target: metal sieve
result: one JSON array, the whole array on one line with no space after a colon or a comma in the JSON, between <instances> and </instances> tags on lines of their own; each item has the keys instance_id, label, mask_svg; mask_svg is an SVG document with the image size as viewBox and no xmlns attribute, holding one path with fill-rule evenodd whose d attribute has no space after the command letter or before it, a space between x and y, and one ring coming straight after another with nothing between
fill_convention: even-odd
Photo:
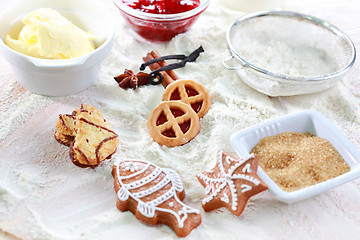
<instances>
[{"instance_id":1,"label":"metal sieve","mask_svg":"<svg viewBox=\"0 0 360 240\"><path fill-rule=\"evenodd\" d=\"M232 56L224 61L224 66L231 70L236 70L241 79L252 88L270 96L284 96L297 95L318 92L331 87L347 73L354 63L356 56L356 49L350 38L342 31L330 23L315 17L301 13L285 11L267 11L249 14L239 18L232 24L227 33L227 43Z\"/></svg>"}]
</instances>

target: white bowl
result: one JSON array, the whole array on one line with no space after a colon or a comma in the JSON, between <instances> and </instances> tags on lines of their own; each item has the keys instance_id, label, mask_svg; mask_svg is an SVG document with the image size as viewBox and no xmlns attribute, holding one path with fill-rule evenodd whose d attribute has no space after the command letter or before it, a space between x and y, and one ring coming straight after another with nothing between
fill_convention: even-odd
<instances>
[{"instance_id":1,"label":"white bowl","mask_svg":"<svg viewBox=\"0 0 360 240\"><path fill-rule=\"evenodd\" d=\"M90 86L97 76L100 67L100 63L108 54L112 47L115 30L115 22L110 11L107 10L106 6L97 2L90 0L26 0L18 2L4 11L0 15L0 53L9 62L18 83L28 90L42 95L57 96L69 95L80 91ZM22 25L21 20L27 13L40 8L51 8L56 10L83 30L90 31L94 34L96 50L83 56L71 59L57 60L34 58L20 53L8 47L4 42L6 34L15 35L21 31Z\"/></svg>"},{"instance_id":2,"label":"white bowl","mask_svg":"<svg viewBox=\"0 0 360 240\"><path fill-rule=\"evenodd\" d=\"M324 116L321 113L310 110L301 112L270 120L235 133L232 135L230 140L231 144L240 156L247 156L252 149L262 138L279 134L283 132L309 132L317 136L327 139L336 149L350 167L350 171L344 174L320 183L294 191L290 192L283 191L259 166L258 171L258 175L267 185L270 191L280 200L289 203L299 201L323 192L352 180L360 176L360 153L356 148L341 131L337 128Z\"/></svg>"}]
</instances>

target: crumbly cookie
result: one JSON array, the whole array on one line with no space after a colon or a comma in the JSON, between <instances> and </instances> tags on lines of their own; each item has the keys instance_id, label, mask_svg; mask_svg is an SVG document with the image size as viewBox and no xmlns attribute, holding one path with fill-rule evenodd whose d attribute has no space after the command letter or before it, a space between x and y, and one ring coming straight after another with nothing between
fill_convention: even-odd
<instances>
[{"instance_id":1,"label":"crumbly cookie","mask_svg":"<svg viewBox=\"0 0 360 240\"><path fill-rule=\"evenodd\" d=\"M70 147L70 156L74 164L75 164L81 167L91 167L93 168L97 166L106 159L110 158L115 151L119 143L118 136L116 133L109 129L110 128L110 124L106 122L103 118L98 115L94 114L90 111L81 111L77 114L75 124L74 131L76 134L73 142Z\"/></svg>"},{"instance_id":2,"label":"crumbly cookie","mask_svg":"<svg viewBox=\"0 0 360 240\"><path fill-rule=\"evenodd\" d=\"M198 180L205 189L205 193L206 195L202 202L202 205L205 211L209 211L224 207L228 208L235 215L240 216L244 209L249 198L267 189L267 187L263 181L257 176L257 170L259 162L259 156L253 154L244 159L237 159L225 152L221 152L221 153L215 167L212 169L204 172L197 175Z\"/></svg>"},{"instance_id":3,"label":"crumbly cookie","mask_svg":"<svg viewBox=\"0 0 360 240\"><path fill-rule=\"evenodd\" d=\"M179 175L173 170L165 168L161 168L149 162L137 160L119 160L114 163L112 174L114 178L114 186L117 197L117 208L122 211L130 211L140 220L146 223L154 225L160 223L165 224L172 228L179 237L185 237L195 228L201 223L201 216L199 210L189 207L182 202L185 196L184 189Z\"/></svg>"},{"instance_id":4,"label":"crumbly cookie","mask_svg":"<svg viewBox=\"0 0 360 240\"><path fill-rule=\"evenodd\" d=\"M200 129L200 121L198 115L194 112L190 106L184 103L177 101L165 101L158 105L152 112L148 120L147 124L151 137L157 142L168 147L180 146L188 142L192 139L199 133Z\"/></svg>"},{"instance_id":5,"label":"crumbly cookie","mask_svg":"<svg viewBox=\"0 0 360 240\"><path fill-rule=\"evenodd\" d=\"M83 112L89 112L91 116L96 116L102 119L103 119L103 117L101 113L94 107L90 105L84 104L82 104L80 108L73 111L72 114L59 114L59 117L56 123L56 126L57 130L55 133L55 138L58 142L68 146L72 145L71 144L74 140L75 134L74 129L76 117L77 117L78 113Z\"/></svg>"},{"instance_id":6,"label":"crumbly cookie","mask_svg":"<svg viewBox=\"0 0 360 240\"><path fill-rule=\"evenodd\" d=\"M70 146L74 139L74 129L75 115L69 114L59 114L59 117L56 123L56 126L57 130L55 133L55 138L58 142L63 144L67 146Z\"/></svg>"},{"instance_id":7,"label":"crumbly cookie","mask_svg":"<svg viewBox=\"0 0 360 240\"><path fill-rule=\"evenodd\" d=\"M191 106L194 111L198 114L199 118L203 117L209 109L211 105L211 99L209 94L204 87L200 84L192 80L177 80L167 86L163 95L163 101L180 101L185 103Z\"/></svg>"},{"instance_id":8,"label":"crumbly cookie","mask_svg":"<svg viewBox=\"0 0 360 240\"><path fill-rule=\"evenodd\" d=\"M79 109L74 110L72 114L60 114L57 122L56 123L57 130L55 133L55 138L57 141L70 147L70 157L75 165L82 167L89 167L94 168L100 164L104 160L110 158L115 151L119 143L116 133L110 130L110 124L106 122L101 113L93 106L82 104Z\"/></svg>"}]
</instances>

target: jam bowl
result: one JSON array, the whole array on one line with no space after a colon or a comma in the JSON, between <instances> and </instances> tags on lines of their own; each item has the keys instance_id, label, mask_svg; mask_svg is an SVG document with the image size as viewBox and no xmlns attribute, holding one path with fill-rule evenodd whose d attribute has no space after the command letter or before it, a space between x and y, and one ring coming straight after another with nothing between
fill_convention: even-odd
<instances>
[{"instance_id":1,"label":"jam bowl","mask_svg":"<svg viewBox=\"0 0 360 240\"><path fill-rule=\"evenodd\" d=\"M0 15L0 53L4 59L8 62L17 82L26 89L34 93L49 96L62 96L74 94L83 90L91 85L98 75L101 61L105 58L112 49L115 30L115 22L110 11L110 6L105 5L93 0L64 0L60 1L54 0L27 0L25 1L18 1L13 5L3 11ZM5 44L5 36L8 34L13 37L17 36L23 27L21 20L25 15L39 8L50 8L57 11L69 20L74 24L87 32L91 32L95 38L93 41L95 46L95 50L82 56L66 59L45 59L28 56L14 50ZM97 18L92 17L96 14Z\"/></svg>"},{"instance_id":2,"label":"jam bowl","mask_svg":"<svg viewBox=\"0 0 360 240\"><path fill-rule=\"evenodd\" d=\"M200 4L196 7L190 10L182 12L169 14L160 14L140 11L131 7L123 0L113 0L114 4L118 7L122 15L133 31L146 40L153 42L166 42L171 40L175 36L179 34L187 31L190 27L197 19L202 12L208 7L210 0L200 0Z\"/></svg>"}]
</instances>

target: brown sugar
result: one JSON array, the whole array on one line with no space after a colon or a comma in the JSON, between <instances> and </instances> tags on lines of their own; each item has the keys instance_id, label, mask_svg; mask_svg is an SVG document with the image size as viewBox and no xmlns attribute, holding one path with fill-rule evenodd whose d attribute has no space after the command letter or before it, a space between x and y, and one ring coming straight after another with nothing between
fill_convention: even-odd
<instances>
[{"instance_id":1,"label":"brown sugar","mask_svg":"<svg viewBox=\"0 0 360 240\"><path fill-rule=\"evenodd\" d=\"M265 137L258 142L251 152L260 155L260 166L270 178L284 190L289 192L322 182L348 172L351 169L337 151L328 140L308 133L284 132L275 136Z\"/></svg>"}]
</instances>

